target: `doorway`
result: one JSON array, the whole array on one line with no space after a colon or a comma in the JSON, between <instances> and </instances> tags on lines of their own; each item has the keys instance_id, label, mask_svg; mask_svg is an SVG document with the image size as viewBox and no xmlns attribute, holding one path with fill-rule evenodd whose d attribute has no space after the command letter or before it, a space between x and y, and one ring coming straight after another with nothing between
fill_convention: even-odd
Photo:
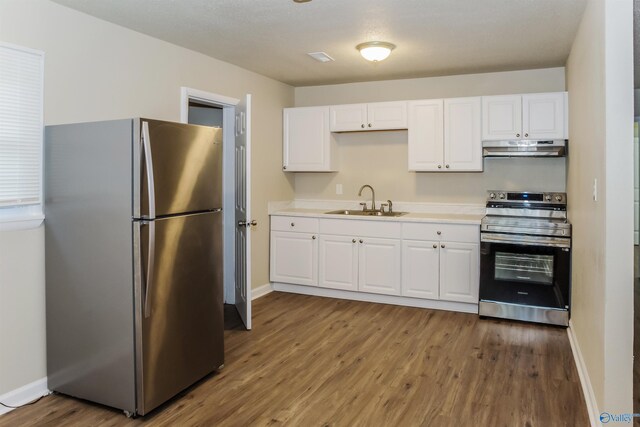
<instances>
[{"instance_id":1,"label":"doorway","mask_svg":"<svg viewBox=\"0 0 640 427\"><path fill-rule=\"evenodd\" d=\"M250 218L250 156L250 95L241 100L183 87L181 99L181 122L197 125L223 128L223 244L224 250L223 273L225 313L225 329L251 329L251 305ZM242 154L240 159L238 153Z\"/></svg>"}]
</instances>

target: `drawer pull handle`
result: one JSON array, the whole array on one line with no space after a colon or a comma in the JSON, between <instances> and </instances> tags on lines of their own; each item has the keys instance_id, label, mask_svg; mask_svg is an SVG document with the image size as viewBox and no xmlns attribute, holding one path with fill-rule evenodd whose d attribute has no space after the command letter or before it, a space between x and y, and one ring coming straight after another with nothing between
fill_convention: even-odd
<instances>
[{"instance_id":1,"label":"drawer pull handle","mask_svg":"<svg viewBox=\"0 0 640 427\"><path fill-rule=\"evenodd\" d=\"M441 231L437 231L437 235L441 235L442 234Z\"/></svg>"},{"instance_id":2,"label":"drawer pull handle","mask_svg":"<svg viewBox=\"0 0 640 427\"><path fill-rule=\"evenodd\" d=\"M437 244L433 244L433 248L437 248Z\"/></svg>"},{"instance_id":3,"label":"drawer pull handle","mask_svg":"<svg viewBox=\"0 0 640 427\"><path fill-rule=\"evenodd\" d=\"M363 243L363 240L361 239L360 238L359 243Z\"/></svg>"},{"instance_id":4,"label":"drawer pull handle","mask_svg":"<svg viewBox=\"0 0 640 427\"><path fill-rule=\"evenodd\" d=\"M293 222L292 221L290 225L292 226L290 227L293 227L295 226L295 223Z\"/></svg>"},{"instance_id":5,"label":"drawer pull handle","mask_svg":"<svg viewBox=\"0 0 640 427\"><path fill-rule=\"evenodd\" d=\"M356 239L352 239L352 243L356 243Z\"/></svg>"}]
</instances>

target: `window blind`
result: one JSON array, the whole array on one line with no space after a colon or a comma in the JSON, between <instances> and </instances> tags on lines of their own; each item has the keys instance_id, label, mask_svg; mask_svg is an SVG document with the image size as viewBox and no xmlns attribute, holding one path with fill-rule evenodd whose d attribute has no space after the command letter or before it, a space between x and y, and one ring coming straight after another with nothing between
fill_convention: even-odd
<instances>
[{"instance_id":1,"label":"window blind","mask_svg":"<svg viewBox=\"0 0 640 427\"><path fill-rule=\"evenodd\" d=\"M0 43L0 208L27 206L41 203L42 156L43 136L43 69L44 55L40 52Z\"/></svg>"}]
</instances>

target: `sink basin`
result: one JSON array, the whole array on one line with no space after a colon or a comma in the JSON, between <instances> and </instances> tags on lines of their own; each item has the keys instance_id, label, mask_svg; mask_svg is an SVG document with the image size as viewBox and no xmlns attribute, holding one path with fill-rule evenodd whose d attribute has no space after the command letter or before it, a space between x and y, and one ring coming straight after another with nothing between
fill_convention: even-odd
<instances>
[{"instance_id":1,"label":"sink basin","mask_svg":"<svg viewBox=\"0 0 640 427\"><path fill-rule=\"evenodd\" d=\"M369 216L390 217L396 217L408 214L405 212L389 212L373 211L351 210L335 210L333 211L325 212L325 214L343 215L360 216Z\"/></svg>"}]
</instances>

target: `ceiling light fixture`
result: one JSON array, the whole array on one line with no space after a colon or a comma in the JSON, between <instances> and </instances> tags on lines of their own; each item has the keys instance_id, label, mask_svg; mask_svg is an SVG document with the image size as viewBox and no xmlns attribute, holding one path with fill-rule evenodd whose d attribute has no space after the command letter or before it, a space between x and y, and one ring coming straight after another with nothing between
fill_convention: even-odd
<instances>
[{"instance_id":1,"label":"ceiling light fixture","mask_svg":"<svg viewBox=\"0 0 640 427\"><path fill-rule=\"evenodd\" d=\"M356 48L365 59L369 61L376 62L382 61L388 57L393 49L396 47L394 44L388 42L376 41L371 41L363 43L357 45Z\"/></svg>"}]
</instances>

